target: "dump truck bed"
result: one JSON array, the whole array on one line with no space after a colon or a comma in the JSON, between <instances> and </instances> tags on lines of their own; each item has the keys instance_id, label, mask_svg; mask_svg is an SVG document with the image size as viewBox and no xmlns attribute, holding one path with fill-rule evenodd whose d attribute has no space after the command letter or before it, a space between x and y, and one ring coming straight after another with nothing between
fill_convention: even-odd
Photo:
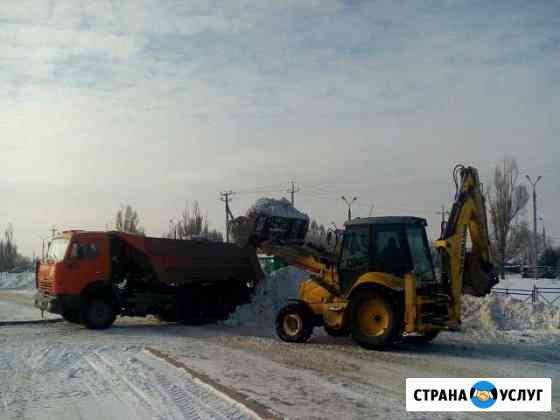
<instances>
[{"instance_id":1,"label":"dump truck bed","mask_svg":"<svg viewBox=\"0 0 560 420\"><path fill-rule=\"evenodd\" d=\"M142 258L150 265L158 282L168 286L235 280L239 280L256 283L263 275L254 249L247 247L242 248L234 244L221 243L204 240L181 240L162 238L145 237L118 232L112 232L110 236L119 238L141 255L136 258Z\"/></svg>"}]
</instances>

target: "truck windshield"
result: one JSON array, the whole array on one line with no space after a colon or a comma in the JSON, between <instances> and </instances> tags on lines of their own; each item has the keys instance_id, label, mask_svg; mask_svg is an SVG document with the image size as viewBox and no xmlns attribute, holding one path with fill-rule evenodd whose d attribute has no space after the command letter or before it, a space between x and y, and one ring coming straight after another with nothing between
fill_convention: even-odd
<instances>
[{"instance_id":1,"label":"truck windshield","mask_svg":"<svg viewBox=\"0 0 560 420\"><path fill-rule=\"evenodd\" d=\"M51 261L57 262L62 260L66 253L67 247L68 249L69 240L64 238L58 238L51 241L49 245L46 260Z\"/></svg>"},{"instance_id":2,"label":"truck windshield","mask_svg":"<svg viewBox=\"0 0 560 420\"><path fill-rule=\"evenodd\" d=\"M414 226L415 227L407 227L406 231L415 272L420 281L432 281L435 279L431 257L427 241L425 235L425 231L423 228Z\"/></svg>"}]
</instances>

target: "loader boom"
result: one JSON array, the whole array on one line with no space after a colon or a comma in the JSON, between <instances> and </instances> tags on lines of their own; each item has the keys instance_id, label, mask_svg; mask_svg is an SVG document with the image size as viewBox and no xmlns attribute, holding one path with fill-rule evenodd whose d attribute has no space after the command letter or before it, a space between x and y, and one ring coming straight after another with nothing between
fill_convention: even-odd
<instances>
[{"instance_id":1,"label":"loader boom","mask_svg":"<svg viewBox=\"0 0 560 420\"><path fill-rule=\"evenodd\" d=\"M451 298L450 315L450 322L460 323L461 297L463 293L479 296L488 294L497 281L492 264L486 212L485 201L477 169L457 165L453 172L456 188L455 200L447 222L442 228L441 238L435 242L436 249L440 252L442 263L442 283L447 286ZM472 247L467 251L468 236L469 234Z\"/></svg>"}]
</instances>

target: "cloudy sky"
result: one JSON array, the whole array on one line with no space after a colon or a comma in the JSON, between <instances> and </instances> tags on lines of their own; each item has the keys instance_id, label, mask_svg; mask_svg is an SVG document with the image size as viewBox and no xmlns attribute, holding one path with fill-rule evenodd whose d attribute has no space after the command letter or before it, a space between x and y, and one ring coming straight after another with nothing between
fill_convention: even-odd
<instances>
[{"instance_id":1,"label":"cloudy sky","mask_svg":"<svg viewBox=\"0 0 560 420\"><path fill-rule=\"evenodd\" d=\"M551 235L560 236L560 3L556 1L435 1L285 0L163 1L138 0L84 1L68 0L3 0L0 4L0 194L0 226L12 223L22 252L38 252L49 228L103 228L123 203L136 208L148 233L160 236L188 201L198 200L207 211L212 226L223 230L223 204L218 199L220 190L238 191L231 208L238 216L260 195L281 197L292 179L300 188L295 204L325 224L344 221L346 209L340 195L357 196L354 215L367 216L373 203L375 215L408 214L427 217L436 235L439 206L452 204L451 168L458 162L475 165L487 181L495 164L506 155L516 157L522 174L544 175L539 188L540 212Z\"/></svg>"}]
</instances>

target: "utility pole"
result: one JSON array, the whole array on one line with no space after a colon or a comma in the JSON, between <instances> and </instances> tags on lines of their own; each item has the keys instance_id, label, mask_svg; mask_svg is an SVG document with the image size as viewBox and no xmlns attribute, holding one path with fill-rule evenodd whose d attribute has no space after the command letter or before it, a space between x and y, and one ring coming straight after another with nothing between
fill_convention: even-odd
<instances>
[{"instance_id":1,"label":"utility pole","mask_svg":"<svg viewBox=\"0 0 560 420\"><path fill-rule=\"evenodd\" d=\"M225 191L220 194L220 200L224 202L225 204L226 223L225 226L226 239L226 243L229 243L229 224L230 218L233 219L229 206L229 203L231 199L230 197L234 194L233 191L229 190L230 191Z\"/></svg>"},{"instance_id":2,"label":"utility pole","mask_svg":"<svg viewBox=\"0 0 560 420\"><path fill-rule=\"evenodd\" d=\"M297 188L296 190L295 186L294 181L290 181L291 188L286 192L289 192L291 195L291 204L293 208L294 206L294 197L295 193L299 192L301 188Z\"/></svg>"},{"instance_id":3,"label":"utility pole","mask_svg":"<svg viewBox=\"0 0 560 420\"><path fill-rule=\"evenodd\" d=\"M450 213L449 212L445 210L445 206L443 204L441 207L441 211L435 213L441 215L441 235L442 237L444 232L446 221L446 217L449 216Z\"/></svg>"},{"instance_id":4,"label":"utility pole","mask_svg":"<svg viewBox=\"0 0 560 420\"><path fill-rule=\"evenodd\" d=\"M539 219L542 223L542 230L543 246L543 250L546 249L546 232L544 220L542 217L539 217Z\"/></svg>"},{"instance_id":5,"label":"utility pole","mask_svg":"<svg viewBox=\"0 0 560 420\"><path fill-rule=\"evenodd\" d=\"M344 197L346 196L342 196L341 199L347 204L348 208L348 220L349 222L352 218L351 213L351 206L357 199L357 197L352 197L354 198L350 201L349 201Z\"/></svg>"},{"instance_id":6,"label":"utility pole","mask_svg":"<svg viewBox=\"0 0 560 420\"><path fill-rule=\"evenodd\" d=\"M537 234L537 215L536 192L536 186L538 182L542 179L542 176L538 176L535 182L533 182L530 176L526 175L527 179L531 185L533 190L533 261L534 279L536 280L538 279L537 266L538 253Z\"/></svg>"},{"instance_id":7,"label":"utility pole","mask_svg":"<svg viewBox=\"0 0 560 420\"><path fill-rule=\"evenodd\" d=\"M372 204L370 208L369 216L370 218L373 214L374 208L374 204Z\"/></svg>"}]
</instances>

